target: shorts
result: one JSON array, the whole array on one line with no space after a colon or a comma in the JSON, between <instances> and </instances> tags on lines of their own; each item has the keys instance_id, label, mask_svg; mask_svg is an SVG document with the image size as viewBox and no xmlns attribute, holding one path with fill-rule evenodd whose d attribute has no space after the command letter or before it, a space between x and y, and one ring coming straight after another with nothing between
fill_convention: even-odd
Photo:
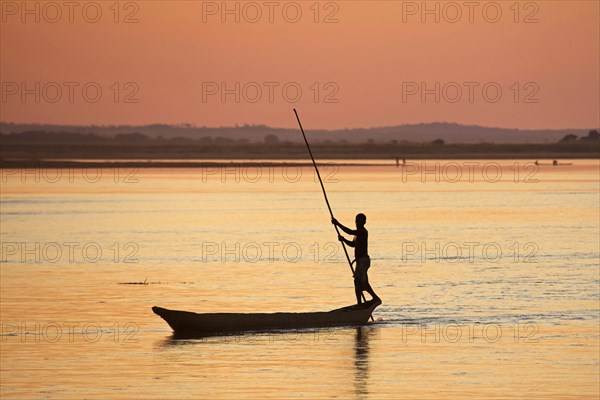
<instances>
[{"instance_id":1,"label":"shorts","mask_svg":"<svg viewBox=\"0 0 600 400\"><path fill-rule=\"evenodd\" d=\"M370 266L370 261L371 261L369 256L364 256L356 260L356 266L354 278L354 282L356 287L362 290L366 287L368 287L369 282L368 281L368 277L367 272Z\"/></svg>"}]
</instances>

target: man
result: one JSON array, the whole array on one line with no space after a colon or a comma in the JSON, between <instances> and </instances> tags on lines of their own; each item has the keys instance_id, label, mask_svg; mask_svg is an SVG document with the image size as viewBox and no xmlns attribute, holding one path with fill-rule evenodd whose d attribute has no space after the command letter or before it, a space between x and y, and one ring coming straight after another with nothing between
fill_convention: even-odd
<instances>
[{"instance_id":1,"label":"man","mask_svg":"<svg viewBox=\"0 0 600 400\"><path fill-rule=\"evenodd\" d=\"M352 241L348 240L341 235L337 238L351 247L354 247L356 264L354 278L355 292L358 304L362 304L362 292L367 291L372 297L373 301L381 303L381 299L376 295L369 283L367 272L370 266L370 258L368 254L368 232L365 227L366 221L366 216L360 212L355 218L356 230L350 229L341 224L334 218L332 218L332 223L340 228L347 234L355 236Z\"/></svg>"}]
</instances>

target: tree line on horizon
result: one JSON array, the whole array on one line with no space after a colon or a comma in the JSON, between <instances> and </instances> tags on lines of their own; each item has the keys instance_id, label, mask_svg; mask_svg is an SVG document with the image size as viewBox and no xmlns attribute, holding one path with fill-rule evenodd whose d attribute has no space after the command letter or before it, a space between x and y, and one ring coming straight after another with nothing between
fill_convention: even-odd
<instances>
[{"instance_id":1,"label":"tree line on horizon","mask_svg":"<svg viewBox=\"0 0 600 400\"><path fill-rule=\"evenodd\" d=\"M298 146L303 144L297 142L283 141L275 134L266 134L262 141L252 141L246 138L235 139L219 136L205 136L198 138L192 138L183 136L167 138L161 136L153 137L138 132L128 133L118 133L113 136L100 135L95 133L56 132L39 131L30 131L7 133L0 133L0 138L4 145L8 144L31 145L103 145L141 145L152 146L185 145L214 146L254 146L259 145L276 146ZM361 143L350 143L343 139L333 140L329 139L321 140L317 138L312 141L318 145L336 145L345 146L368 145L392 145L396 146L409 145L433 145L438 146L445 145L446 141L441 138L430 141L418 141L398 140L376 141L372 139L367 139ZM590 130L587 136L578 137L574 134L567 134L556 143L594 143L600 141L600 136L597 130ZM478 143L469 143L470 146ZM479 144L491 144L485 142Z\"/></svg>"}]
</instances>

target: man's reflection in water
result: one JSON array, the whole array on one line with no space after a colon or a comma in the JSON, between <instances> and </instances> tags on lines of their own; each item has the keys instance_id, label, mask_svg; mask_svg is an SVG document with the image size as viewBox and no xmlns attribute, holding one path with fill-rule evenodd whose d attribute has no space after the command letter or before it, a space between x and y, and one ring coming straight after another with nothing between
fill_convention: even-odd
<instances>
[{"instance_id":1,"label":"man's reflection in water","mask_svg":"<svg viewBox=\"0 0 600 400\"><path fill-rule=\"evenodd\" d=\"M368 397L369 391L368 393L369 347L369 336L373 334L375 328L363 326L356 327L355 346L355 391L357 399L363 399Z\"/></svg>"}]
</instances>

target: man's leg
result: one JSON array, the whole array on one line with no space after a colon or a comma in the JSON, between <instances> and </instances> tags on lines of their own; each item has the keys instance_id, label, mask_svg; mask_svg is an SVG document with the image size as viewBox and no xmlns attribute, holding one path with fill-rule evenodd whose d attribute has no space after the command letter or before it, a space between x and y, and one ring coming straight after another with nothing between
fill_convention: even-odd
<instances>
[{"instance_id":1,"label":"man's leg","mask_svg":"<svg viewBox=\"0 0 600 400\"><path fill-rule=\"evenodd\" d=\"M355 279L355 291L357 302L357 304L361 304L362 302L362 291Z\"/></svg>"},{"instance_id":2,"label":"man's leg","mask_svg":"<svg viewBox=\"0 0 600 400\"><path fill-rule=\"evenodd\" d=\"M357 304L362 304L362 293L364 290L364 282L366 270L365 271L364 264L358 260L356 265L354 281L356 298L357 298Z\"/></svg>"},{"instance_id":3,"label":"man's leg","mask_svg":"<svg viewBox=\"0 0 600 400\"><path fill-rule=\"evenodd\" d=\"M365 285L365 290L372 296L373 300L380 301L382 301L381 300L373 290L369 283L367 281L366 287Z\"/></svg>"},{"instance_id":4,"label":"man's leg","mask_svg":"<svg viewBox=\"0 0 600 400\"><path fill-rule=\"evenodd\" d=\"M355 271L355 276L354 281L356 300L357 298L357 304L361 304L362 302L362 294L363 288L362 281L360 273L358 266L357 267Z\"/></svg>"},{"instance_id":5,"label":"man's leg","mask_svg":"<svg viewBox=\"0 0 600 400\"><path fill-rule=\"evenodd\" d=\"M370 266L370 259L369 262L364 274L364 290L365 290L371 295L373 300L381 302L381 300L374 291L371 286L368 279L368 270Z\"/></svg>"}]
</instances>

